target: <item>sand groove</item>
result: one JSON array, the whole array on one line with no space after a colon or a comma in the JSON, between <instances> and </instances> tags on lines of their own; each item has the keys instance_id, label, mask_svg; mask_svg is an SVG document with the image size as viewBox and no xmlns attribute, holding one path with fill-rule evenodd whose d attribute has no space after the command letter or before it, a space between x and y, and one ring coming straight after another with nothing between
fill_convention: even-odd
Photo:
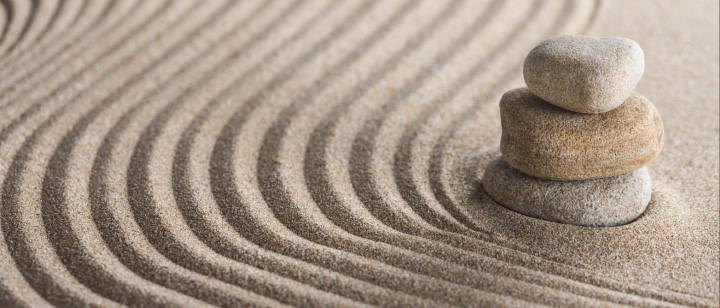
<instances>
[{"instance_id":1,"label":"sand groove","mask_svg":"<svg viewBox=\"0 0 720 308\"><path fill-rule=\"evenodd\" d=\"M550 229L547 225L505 212L476 188L479 171L497 152L499 125L494 102L521 79L520 61L534 44L555 34L592 32L608 4L594 0L431 1L175 0L0 0L0 306L25 307L58 306L134 307L265 306L341 307L362 306L419 307L468 306L717 306L717 290L693 292L659 286L644 278L620 277L607 267L596 268L584 262L593 256L574 259L536 250L530 243L539 238L548 243L558 239L503 225L509 221ZM673 194L655 196L657 212L620 232L635 232L668 227L652 221L652 217L669 217ZM594 240L590 231L553 226L572 239ZM670 233L685 238L677 227Z\"/></svg>"},{"instance_id":2,"label":"sand groove","mask_svg":"<svg viewBox=\"0 0 720 308\"><path fill-rule=\"evenodd\" d=\"M57 23L48 31L48 35L43 40L36 43L33 48L29 48L13 57L9 56L2 59L3 65L2 69L7 78L3 86L20 85L26 84L24 79L20 82L16 79L9 78L25 78L36 75L41 68L51 69L47 67L51 60L55 61L53 69L57 69L60 61L54 58L63 55L67 58L71 55L75 57L80 56L80 50L90 48L87 43L97 39L97 32L116 22L118 18L125 18L130 3L126 2L124 6L112 6L106 1L88 2L83 2L76 12L72 12L76 16L69 16L67 22L62 22L59 17ZM107 11L112 8L116 13L106 17ZM51 36L50 32L62 32L57 34L57 38ZM74 54L66 51L72 47L76 50ZM64 2L63 9L73 2Z\"/></svg>"}]
</instances>

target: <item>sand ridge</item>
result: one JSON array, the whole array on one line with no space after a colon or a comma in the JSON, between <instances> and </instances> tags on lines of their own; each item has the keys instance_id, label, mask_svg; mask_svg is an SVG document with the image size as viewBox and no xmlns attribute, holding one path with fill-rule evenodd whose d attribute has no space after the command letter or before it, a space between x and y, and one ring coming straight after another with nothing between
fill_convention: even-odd
<instances>
[{"instance_id":1,"label":"sand ridge","mask_svg":"<svg viewBox=\"0 0 720 308\"><path fill-rule=\"evenodd\" d=\"M612 31L612 13L623 5L613 1L283 1L2 1L4 21L0 46L0 301L3 306L414 306L717 306L718 243L707 230L717 227L717 213L711 211L718 192L710 190L705 198L689 199L670 174L661 170L649 211L634 223L618 228L582 228L537 220L514 213L493 202L477 183L485 165L499 152L499 117L496 104L501 93L519 84L523 57L537 42L556 34ZM717 169L697 173L717 184ZM661 113L678 108L657 99ZM668 6L658 5L655 14L669 14ZM669 119L670 127L682 127L682 119ZM658 269L664 280L654 280L651 269Z\"/></svg>"}]
</instances>

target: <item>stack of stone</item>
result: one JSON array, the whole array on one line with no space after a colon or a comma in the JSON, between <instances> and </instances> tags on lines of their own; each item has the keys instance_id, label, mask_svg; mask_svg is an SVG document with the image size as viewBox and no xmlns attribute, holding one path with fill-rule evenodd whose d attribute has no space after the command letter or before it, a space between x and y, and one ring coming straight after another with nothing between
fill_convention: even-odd
<instances>
[{"instance_id":1,"label":"stack of stone","mask_svg":"<svg viewBox=\"0 0 720 308\"><path fill-rule=\"evenodd\" d=\"M628 223L642 214L651 200L651 180L646 165L660 153L663 140L663 127L661 119L654 105L640 94L633 92L644 71L644 55L639 45L630 39L615 37L559 36L544 41L530 52L524 63L524 77L528 87L512 90L504 94L500 103L502 127L501 156L492 161L488 167L482 181L484 189L498 202L508 208L529 216L557 222L589 226L610 226Z\"/></svg>"}]
</instances>

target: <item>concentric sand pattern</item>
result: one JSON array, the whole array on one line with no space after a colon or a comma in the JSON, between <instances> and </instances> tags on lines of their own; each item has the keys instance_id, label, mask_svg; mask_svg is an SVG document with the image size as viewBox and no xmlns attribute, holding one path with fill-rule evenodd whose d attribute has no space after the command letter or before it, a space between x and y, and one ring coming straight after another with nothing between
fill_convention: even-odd
<instances>
[{"instance_id":1,"label":"concentric sand pattern","mask_svg":"<svg viewBox=\"0 0 720 308\"><path fill-rule=\"evenodd\" d=\"M717 126L698 132L691 124L716 125L716 103L716 74L681 70L665 73L701 84L689 104L653 98L664 114L689 114L694 119L667 118L668 140L697 140L689 145L668 144L652 178L659 183L647 212L635 222L615 228L578 227L533 219L502 208L483 191L477 177L498 152L499 118L495 105L502 91L522 83L522 58L539 41L558 34L612 31L628 28L614 20L621 3L591 1L413 1L223 1L102 1L0 0L0 306L30 307L57 306L322 306L442 307L447 306L718 306L717 154L703 149L717 146ZM713 24L717 8L688 5L685 11L662 5L643 12ZM660 53L681 54L674 49L645 47L648 58ZM717 66L717 50L701 53L697 56ZM685 160L684 150L695 153L694 166ZM717 26L706 39L717 41ZM692 171L694 181L682 177Z\"/></svg>"}]
</instances>

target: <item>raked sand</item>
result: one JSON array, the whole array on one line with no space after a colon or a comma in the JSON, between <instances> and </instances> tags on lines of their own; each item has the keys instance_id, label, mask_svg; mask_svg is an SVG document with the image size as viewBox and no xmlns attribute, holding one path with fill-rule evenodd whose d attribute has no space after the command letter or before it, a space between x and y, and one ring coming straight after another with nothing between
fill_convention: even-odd
<instances>
[{"instance_id":1,"label":"raked sand","mask_svg":"<svg viewBox=\"0 0 720 308\"><path fill-rule=\"evenodd\" d=\"M315 1L3 0L0 13L0 306L67 306L383 306L412 307L431 306L677 306L717 307L720 299L719 261L719 42L717 1L521 0L498 1ZM665 147L648 168L654 184L649 209L637 220L619 227L579 227L535 219L508 210L493 201L479 184L487 164L499 154L500 128L498 101L503 92L523 85L522 66L525 55L541 40L561 33L628 37L638 42L645 51L646 69L637 91L656 104L665 124Z\"/></svg>"}]
</instances>

